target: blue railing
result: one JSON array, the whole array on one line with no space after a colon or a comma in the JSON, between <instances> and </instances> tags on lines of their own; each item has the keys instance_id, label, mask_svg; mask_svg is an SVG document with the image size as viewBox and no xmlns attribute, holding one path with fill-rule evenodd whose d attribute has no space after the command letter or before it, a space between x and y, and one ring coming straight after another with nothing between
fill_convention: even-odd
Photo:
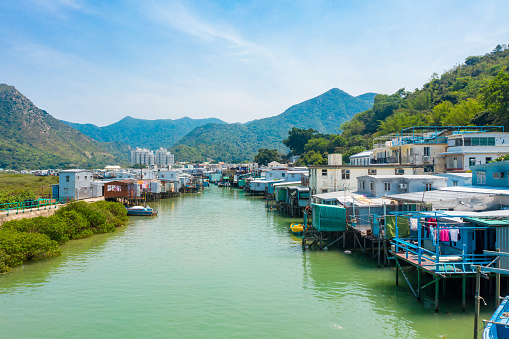
<instances>
[{"instance_id":1,"label":"blue railing","mask_svg":"<svg viewBox=\"0 0 509 339\"><path fill-rule=\"evenodd\" d=\"M35 200L28 200L20 202L6 203L0 204L0 211L6 211L8 215L14 211L17 215L19 212L23 213L26 211L30 211L50 208L54 206L55 209L59 202L59 201L55 199L41 199L43 198Z\"/></svg>"}]
</instances>

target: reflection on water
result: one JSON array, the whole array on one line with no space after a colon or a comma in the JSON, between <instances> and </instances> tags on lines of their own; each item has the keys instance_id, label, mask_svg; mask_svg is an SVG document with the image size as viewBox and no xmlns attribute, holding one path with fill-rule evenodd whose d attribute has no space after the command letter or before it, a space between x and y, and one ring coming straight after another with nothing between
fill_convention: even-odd
<instances>
[{"instance_id":1,"label":"reflection on water","mask_svg":"<svg viewBox=\"0 0 509 339\"><path fill-rule=\"evenodd\" d=\"M212 186L203 192L149 204L159 210L159 215L151 218L132 218L130 224L113 233L70 242L63 246L63 255L59 258L35 262L15 269L12 273L0 277L0 323L3 337L205 337L263 337L418 338L459 338L470 337L473 320L472 312L463 313L458 301L442 304L440 313L434 314L431 296L419 303L404 286L395 287L394 270L389 268L379 269L370 257L359 253L349 255L334 249L324 252L302 252L300 238L291 235L289 225L300 220L281 217L278 213L266 209L264 200L259 197L245 196L243 192L232 188L219 188Z\"/></svg>"}]
</instances>

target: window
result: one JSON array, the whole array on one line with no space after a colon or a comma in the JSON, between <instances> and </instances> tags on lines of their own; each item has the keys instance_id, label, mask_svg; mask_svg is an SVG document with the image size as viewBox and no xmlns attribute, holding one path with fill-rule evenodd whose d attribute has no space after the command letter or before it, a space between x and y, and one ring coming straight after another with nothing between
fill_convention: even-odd
<instances>
[{"instance_id":1,"label":"window","mask_svg":"<svg viewBox=\"0 0 509 339\"><path fill-rule=\"evenodd\" d=\"M370 191L374 191L374 182L370 182Z\"/></svg>"},{"instance_id":2,"label":"window","mask_svg":"<svg viewBox=\"0 0 509 339\"><path fill-rule=\"evenodd\" d=\"M486 157L485 159L485 163L489 163L492 159L492 157Z\"/></svg>"},{"instance_id":3,"label":"window","mask_svg":"<svg viewBox=\"0 0 509 339\"><path fill-rule=\"evenodd\" d=\"M454 187L458 186L458 180L453 180L452 183L453 188Z\"/></svg>"},{"instance_id":4,"label":"window","mask_svg":"<svg viewBox=\"0 0 509 339\"><path fill-rule=\"evenodd\" d=\"M430 147L428 146L429 147L424 147L424 156L430 156Z\"/></svg>"},{"instance_id":5,"label":"window","mask_svg":"<svg viewBox=\"0 0 509 339\"><path fill-rule=\"evenodd\" d=\"M475 166L476 162L476 158L474 157L470 157L469 160L469 166Z\"/></svg>"},{"instance_id":6,"label":"window","mask_svg":"<svg viewBox=\"0 0 509 339\"><path fill-rule=\"evenodd\" d=\"M425 183L425 191L431 191L432 189L432 183Z\"/></svg>"},{"instance_id":7,"label":"window","mask_svg":"<svg viewBox=\"0 0 509 339\"><path fill-rule=\"evenodd\" d=\"M488 137L487 140L487 145L490 146L494 146L495 144L495 137Z\"/></svg>"},{"instance_id":8,"label":"window","mask_svg":"<svg viewBox=\"0 0 509 339\"><path fill-rule=\"evenodd\" d=\"M464 144L465 146L469 146L473 145L471 143L471 138L464 138Z\"/></svg>"},{"instance_id":9,"label":"window","mask_svg":"<svg viewBox=\"0 0 509 339\"><path fill-rule=\"evenodd\" d=\"M486 184L486 172L484 171L477 171L477 184Z\"/></svg>"},{"instance_id":10,"label":"window","mask_svg":"<svg viewBox=\"0 0 509 339\"><path fill-rule=\"evenodd\" d=\"M282 173L282 177L285 177L285 174L287 173Z\"/></svg>"},{"instance_id":11,"label":"window","mask_svg":"<svg viewBox=\"0 0 509 339\"><path fill-rule=\"evenodd\" d=\"M327 169L322 169L322 176L327 176Z\"/></svg>"},{"instance_id":12,"label":"window","mask_svg":"<svg viewBox=\"0 0 509 339\"><path fill-rule=\"evenodd\" d=\"M86 177L85 175L84 180L87 180L87 176Z\"/></svg>"},{"instance_id":13,"label":"window","mask_svg":"<svg viewBox=\"0 0 509 339\"><path fill-rule=\"evenodd\" d=\"M375 169L369 169L368 172L369 175L375 175L377 174L377 170Z\"/></svg>"},{"instance_id":14,"label":"window","mask_svg":"<svg viewBox=\"0 0 509 339\"><path fill-rule=\"evenodd\" d=\"M69 182L70 180L70 176L66 176L65 179L66 177L66 182Z\"/></svg>"},{"instance_id":15,"label":"window","mask_svg":"<svg viewBox=\"0 0 509 339\"><path fill-rule=\"evenodd\" d=\"M384 190L386 191L390 191L390 182L385 182L384 185Z\"/></svg>"},{"instance_id":16,"label":"window","mask_svg":"<svg viewBox=\"0 0 509 339\"><path fill-rule=\"evenodd\" d=\"M349 180L350 178L350 170L342 169L344 170L341 170L342 175L342 179L345 180Z\"/></svg>"},{"instance_id":17,"label":"window","mask_svg":"<svg viewBox=\"0 0 509 339\"><path fill-rule=\"evenodd\" d=\"M68 194L68 188L64 188L63 191L64 194Z\"/></svg>"},{"instance_id":18,"label":"window","mask_svg":"<svg viewBox=\"0 0 509 339\"><path fill-rule=\"evenodd\" d=\"M463 146L463 139L459 138L455 139L454 147L455 146Z\"/></svg>"}]
</instances>

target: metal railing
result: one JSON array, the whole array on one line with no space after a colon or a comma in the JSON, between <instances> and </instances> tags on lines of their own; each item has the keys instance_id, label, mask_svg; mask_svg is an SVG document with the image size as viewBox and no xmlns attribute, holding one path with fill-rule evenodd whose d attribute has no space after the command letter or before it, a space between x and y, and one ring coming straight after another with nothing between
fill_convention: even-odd
<instances>
[{"instance_id":1,"label":"metal railing","mask_svg":"<svg viewBox=\"0 0 509 339\"><path fill-rule=\"evenodd\" d=\"M15 212L17 214L21 212L22 214L26 211L31 211L35 210L48 209L54 207L55 209L60 202L56 199L39 199L35 200L29 200L18 202L6 203L0 204L0 212L6 211L8 215Z\"/></svg>"}]
</instances>

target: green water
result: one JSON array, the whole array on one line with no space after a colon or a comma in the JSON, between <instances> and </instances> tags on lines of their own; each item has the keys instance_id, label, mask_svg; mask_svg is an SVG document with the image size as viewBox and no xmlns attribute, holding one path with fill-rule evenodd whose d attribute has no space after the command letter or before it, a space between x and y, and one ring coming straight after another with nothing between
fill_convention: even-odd
<instances>
[{"instance_id":1,"label":"green water","mask_svg":"<svg viewBox=\"0 0 509 339\"><path fill-rule=\"evenodd\" d=\"M376 267L375 261L360 253L348 255L336 249L325 252L302 252L300 244L289 235L288 226L293 220L278 216L274 211L267 211L261 198L244 196L243 192L232 188L209 187L202 193L164 200L151 205L160 211L155 218L132 218L130 224L113 233L70 242L63 246L63 256L18 267L11 273L0 277L0 338L133 337L192 337L351 338L471 338L473 326L472 302L464 313L457 299L442 303L439 314L433 311L435 301L429 296L419 303L404 285L396 286L394 269ZM487 318L494 309L488 307L482 317Z\"/></svg>"}]
</instances>

